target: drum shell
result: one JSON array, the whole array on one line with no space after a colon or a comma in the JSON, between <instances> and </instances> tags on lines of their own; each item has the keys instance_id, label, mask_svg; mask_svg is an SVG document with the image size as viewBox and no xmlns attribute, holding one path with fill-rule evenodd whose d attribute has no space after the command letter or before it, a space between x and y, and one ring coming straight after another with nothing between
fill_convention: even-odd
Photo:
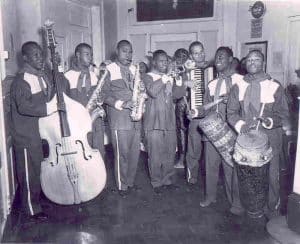
<instances>
[{"instance_id":1,"label":"drum shell","mask_svg":"<svg viewBox=\"0 0 300 244\"><path fill-rule=\"evenodd\" d=\"M269 184L269 167L270 163L269 162L260 167L252 167L252 166L235 163L235 165L237 172L239 189L239 193L242 205L245 208L248 215L253 218L258 218L264 216L264 208L268 198Z\"/></svg>"},{"instance_id":2,"label":"drum shell","mask_svg":"<svg viewBox=\"0 0 300 244\"><path fill-rule=\"evenodd\" d=\"M238 136L235 145L233 157L237 171L239 190L241 202L250 217L256 218L264 216L264 208L268 198L269 184L269 167L273 154L267 135L261 131L253 130Z\"/></svg>"},{"instance_id":3,"label":"drum shell","mask_svg":"<svg viewBox=\"0 0 300 244\"><path fill-rule=\"evenodd\" d=\"M233 166L232 153L233 151L236 138L236 134L235 133L229 126L221 117L221 116L216 113L214 113L205 117L199 121L199 126L205 134L211 143L213 144L224 160L225 162L231 166Z\"/></svg>"}]
</instances>

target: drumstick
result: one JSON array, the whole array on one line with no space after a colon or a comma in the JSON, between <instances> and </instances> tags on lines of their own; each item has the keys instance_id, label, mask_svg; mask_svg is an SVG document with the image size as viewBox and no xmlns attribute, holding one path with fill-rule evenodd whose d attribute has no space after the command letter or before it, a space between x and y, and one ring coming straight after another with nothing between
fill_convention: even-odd
<instances>
[{"instance_id":1,"label":"drumstick","mask_svg":"<svg viewBox=\"0 0 300 244\"><path fill-rule=\"evenodd\" d=\"M215 106L224 100L226 98L220 98L212 102L205 104L203 107L204 110L207 110Z\"/></svg>"},{"instance_id":2,"label":"drumstick","mask_svg":"<svg viewBox=\"0 0 300 244\"><path fill-rule=\"evenodd\" d=\"M265 103L262 103L261 109L260 112L259 117L262 117L265 105ZM258 129L261 121L259 120L257 125L256 128L256 132Z\"/></svg>"},{"instance_id":3,"label":"drumstick","mask_svg":"<svg viewBox=\"0 0 300 244\"><path fill-rule=\"evenodd\" d=\"M212 102L208 103L204 105L203 106L204 111L205 111L215 106L224 100L226 98L220 98ZM187 103L186 97L184 97L184 101ZM188 105L188 112L192 110L190 109ZM196 118L198 117L193 117Z\"/></svg>"}]
</instances>

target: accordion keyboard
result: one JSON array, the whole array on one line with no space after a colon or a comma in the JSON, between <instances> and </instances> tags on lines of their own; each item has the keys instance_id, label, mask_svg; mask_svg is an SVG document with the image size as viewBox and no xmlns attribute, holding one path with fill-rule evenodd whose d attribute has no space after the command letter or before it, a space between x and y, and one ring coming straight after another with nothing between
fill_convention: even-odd
<instances>
[{"instance_id":1,"label":"accordion keyboard","mask_svg":"<svg viewBox=\"0 0 300 244\"><path fill-rule=\"evenodd\" d=\"M197 107L201 105L203 105L203 101L205 89L204 73L204 69L200 68L197 68L191 71L191 78L194 82L194 87L191 91L190 96L191 94L190 101L191 109L195 109Z\"/></svg>"}]
</instances>

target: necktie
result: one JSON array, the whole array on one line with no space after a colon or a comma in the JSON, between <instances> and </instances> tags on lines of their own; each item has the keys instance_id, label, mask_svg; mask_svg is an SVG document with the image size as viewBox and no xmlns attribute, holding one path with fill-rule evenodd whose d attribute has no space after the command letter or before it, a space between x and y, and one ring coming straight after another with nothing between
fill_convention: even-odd
<instances>
[{"instance_id":1,"label":"necktie","mask_svg":"<svg viewBox=\"0 0 300 244\"><path fill-rule=\"evenodd\" d=\"M84 88L87 93L90 90L91 86L91 79L89 70L85 71L81 71L79 77L78 76L77 88L79 91L80 93Z\"/></svg>"}]
</instances>

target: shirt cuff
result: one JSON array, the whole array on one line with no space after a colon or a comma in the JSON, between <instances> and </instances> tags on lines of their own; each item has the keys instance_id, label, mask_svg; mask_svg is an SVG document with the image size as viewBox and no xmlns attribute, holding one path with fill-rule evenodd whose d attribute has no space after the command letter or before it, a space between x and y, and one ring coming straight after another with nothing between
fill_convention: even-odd
<instances>
[{"instance_id":1,"label":"shirt cuff","mask_svg":"<svg viewBox=\"0 0 300 244\"><path fill-rule=\"evenodd\" d=\"M240 120L234 125L236 126L234 126L236 131L239 133L240 133L242 127L245 123L245 121L241 120Z\"/></svg>"},{"instance_id":2,"label":"shirt cuff","mask_svg":"<svg viewBox=\"0 0 300 244\"><path fill-rule=\"evenodd\" d=\"M115 103L115 108L118 110L123 110L122 106L124 102L125 101L117 100Z\"/></svg>"},{"instance_id":3,"label":"shirt cuff","mask_svg":"<svg viewBox=\"0 0 300 244\"><path fill-rule=\"evenodd\" d=\"M183 83L181 75L179 78L175 78L175 82L176 86L182 86Z\"/></svg>"},{"instance_id":4,"label":"shirt cuff","mask_svg":"<svg viewBox=\"0 0 300 244\"><path fill-rule=\"evenodd\" d=\"M165 84L169 81L169 77L168 76L164 74L165 75L162 75L161 79L163 84Z\"/></svg>"},{"instance_id":5,"label":"shirt cuff","mask_svg":"<svg viewBox=\"0 0 300 244\"><path fill-rule=\"evenodd\" d=\"M198 109L192 109L192 110L194 113L192 117L193 118L194 118L198 117L198 113L199 115Z\"/></svg>"},{"instance_id":6,"label":"shirt cuff","mask_svg":"<svg viewBox=\"0 0 300 244\"><path fill-rule=\"evenodd\" d=\"M263 122L262 121L262 126L267 129L272 129L273 127L273 119L269 117L265 118L270 122L270 125L268 126Z\"/></svg>"}]
</instances>

